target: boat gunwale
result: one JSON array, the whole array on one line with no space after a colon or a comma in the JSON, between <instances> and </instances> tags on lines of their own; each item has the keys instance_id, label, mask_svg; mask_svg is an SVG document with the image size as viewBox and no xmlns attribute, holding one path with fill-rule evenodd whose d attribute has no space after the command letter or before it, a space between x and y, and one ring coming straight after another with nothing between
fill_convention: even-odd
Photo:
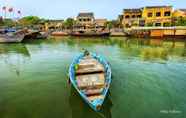
<instances>
[{"instance_id":1,"label":"boat gunwale","mask_svg":"<svg viewBox=\"0 0 186 118\"><path fill-rule=\"evenodd\" d=\"M111 69L110 65L106 59L102 56L99 55L95 53L90 53L91 56L97 60L104 66L105 72L105 79L106 77L105 82L106 86L102 88L104 89L103 90L101 94L102 96L103 94L103 99L100 104L102 105L105 99L107 94L110 87L111 81ZM97 107L92 105L94 104L90 104L93 102L88 101L87 97L82 91L81 92L77 86L77 84L74 78L75 78L74 65L79 63L82 58L84 57L83 53L82 53L78 55L73 59L73 60L69 68L69 76L70 80L74 87L78 92L83 99L84 100L88 103L90 107L96 111L100 111L96 108Z\"/></svg>"}]
</instances>

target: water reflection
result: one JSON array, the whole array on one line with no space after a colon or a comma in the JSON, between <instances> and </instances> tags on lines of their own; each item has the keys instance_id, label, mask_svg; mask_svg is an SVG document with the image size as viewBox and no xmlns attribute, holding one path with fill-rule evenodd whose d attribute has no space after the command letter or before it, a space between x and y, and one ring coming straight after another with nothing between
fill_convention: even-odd
<instances>
[{"instance_id":1,"label":"water reflection","mask_svg":"<svg viewBox=\"0 0 186 118\"><path fill-rule=\"evenodd\" d=\"M162 60L166 61L170 59L171 56L171 58L178 57L185 57L186 49L186 41L178 41L170 40L154 39L124 39L117 42L116 40L116 43L120 48L124 54L126 57L126 55L135 57L139 57L143 60L145 61L158 60Z\"/></svg>"},{"instance_id":2,"label":"water reflection","mask_svg":"<svg viewBox=\"0 0 186 118\"><path fill-rule=\"evenodd\" d=\"M143 60L149 60L158 59L167 60L168 58L168 51L166 49L158 47L152 48L148 47L143 49L142 48L141 54L140 54Z\"/></svg>"},{"instance_id":3,"label":"water reflection","mask_svg":"<svg viewBox=\"0 0 186 118\"><path fill-rule=\"evenodd\" d=\"M21 118L29 117L38 118L44 117L79 118L118 118L123 117L130 118L142 118L145 116L149 118L159 118L163 115L158 112L163 109L169 109L173 108L184 112L186 108L185 101L186 96L185 92L186 74L186 42L182 41L171 41L152 39L130 39L113 37L105 40L99 39L87 39L65 38L36 41L30 42L26 44L0 44L0 114L0 118L8 117ZM66 74L69 66L74 56L80 52L82 48L87 48L88 50L97 52L104 55L112 65L112 69L114 76L111 88L111 95L106 100L100 113L95 112L86 104L83 101L76 91L68 89L66 82ZM143 59L142 54L147 53L147 57L152 55L152 58ZM167 65L161 64L156 60L163 60ZM174 118L180 118L181 115L175 114ZM162 57L162 53L166 52L166 58ZM150 104L151 109L148 108ZM150 61L155 59L155 61Z\"/></svg>"},{"instance_id":4,"label":"water reflection","mask_svg":"<svg viewBox=\"0 0 186 118\"><path fill-rule=\"evenodd\" d=\"M16 75L19 76L20 76L20 66L25 63L26 63L29 58L30 58L30 54L25 45L23 44L0 44L0 58L1 58L0 62L4 62L11 70L15 71Z\"/></svg>"},{"instance_id":5,"label":"water reflection","mask_svg":"<svg viewBox=\"0 0 186 118\"><path fill-rule=\"evenodd\" d=\"M186 42L185 40L184 47L182 54L183 57L186 57Z\"/></svg>"},{"instance_id":6,"label":"water reflection","mask_svg":"<svg viewBox=\"0 0 186 118\"><path fill-rule=\"evenodd\" d=\"M20 54L24 56L30 57L30 55L25 45L26 44L22 44L21 43L17 44L0 44L0 55L4 54L8 54L12 53L16 54Z\"/></svg>"},{"instance_id":7,"label":"water reflection","mask_svg":"<svg viewBox=\"0 0 186 118\"><path fill-rule=\"evenodd\" d=\"M65 37L61 38L53 38L49 40L41 41L41 40L33 42L27 45L38 45L36 46L43 44L58 44L62 43L67 45L70 46L78 48L81 47L89 48L93 48L96 46L102 45L109 46L115 46L119 47L119 50L121 50L121 57L125 58L126 56L136 58L141 58L141 60L146 61L158 60L166 61L170 59L172 59L176 57L185 58L186 56L186 41L182 40L182 41L169 40L153 39L133 39L129 38L113 37L104 39L100 38L83 38L83 39L71 37ZM13 44L9 45L5 44L0 44L0 57L2 54L6 55L10 53L19 54L29 57L30 55L25 45L26 44ZM46 49L43 50L47 50L47 47Z\"/></svg>"},{"instance_id":8,"label":"water reflection","mask_svg":"<svg viewBox=\"0 0 186 118\"><path fill-rule=\"evenodd\" d=\"M144 61L155 61L159 62L163 61L167 61L171 59L185 58L186 52L186 40L172 40L152 39L133 39L125 37L113 37L105 39L97 38L86 38L82 39L71 37L72 38L66 37L65 38L53 39L57 40L58 44L60 42L62 42L68 45L69 46L78 47L93 48L94 50L95 46L109 46L118 47L121 53L120 55L123 60L126 56L129 58L138 58Z\"/></svg>"},{"instance_id":9,"label":"water reflection","mask_svg":"<svg viewBox=\"0 0 186 118\"><path fill-rule=\"evenodd\" d=\"M112 102L110 98L110 95L107 96L100 112L96 112L91 109L81 98L78 94L76 90L75 90L72 85L71 88L71 92L69 98L69 100L70 104L69 102L72 112L72 118L112 118L111 111L112 106Z\"/></svg>"}]
</instances>

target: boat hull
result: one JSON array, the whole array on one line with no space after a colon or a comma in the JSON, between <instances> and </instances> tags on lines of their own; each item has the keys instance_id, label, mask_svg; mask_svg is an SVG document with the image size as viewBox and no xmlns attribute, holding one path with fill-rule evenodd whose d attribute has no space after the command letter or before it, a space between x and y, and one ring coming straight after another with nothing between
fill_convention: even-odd
<instances>
[{"instance_id":1,"label":"boat hull","mask_svg":"<svg viewBox=\"0 0 186 118\"><path fill-rule=\"evenodd\" d=\"M40 39L47 39L48 37L48 33L47 32L33 31L28 31L25 35L23 39L23 42L35 40Z\"/></svg>"},{"instance_id":2,"label":"boat hull","mask_svg":"<svg viewBox=\"0 0 186 118\"><path fill-rule=\"evenodd\" d=\"M91 53L91 56L96 59L102 64L103 64L105 71L105 82L106 86L104 87L102 93L100 94L104 97L101 99L97 99L93 101L90 102L87 98L87 96L83 93L81 92L77 86L77 83L75 79L75 68L74 68L76 64L78 64L83 57L83 54L78 55L73 61L71 65L70 64L69 73L70 81L73 86L77 91L79 94L83 99L93 110L98 111L100 110L104 101L106 97L110 86L111 80L111 71L110 64L102 57L94 53Z\"/></svg>"},{"instance_id":3,"label":"boat hull","mask_svg":"<svg viewBox=\"0 0 186 118\"><path fill-rule=\"evenodd\" d=\"M51 35L52 36L66 36L70 35L66 32L60 31L56 32L52 32Z\"/></svg>"},{"instance_id":4,"label":"boat hull","mask_svg":"<svg viewBox=\"0 0 186 118\"><path fill-rule=\"evenodd\" d=\"M24 37L23 33L22 35L14 35L10 36L6 34L0 34L0 43L18 43L22 41Z\"/></svg>"},{"instance_id":5,"label":"boat hull","mask_svg":"<svg viewBox=\"0 0 186 118\"><path fill-rule=\"evenodd\" d=\"M101 33L73 33L69 34L72 36L83 37L106 37L110 36L110 32L105 32Z\"/></svg>"}]
</instances>

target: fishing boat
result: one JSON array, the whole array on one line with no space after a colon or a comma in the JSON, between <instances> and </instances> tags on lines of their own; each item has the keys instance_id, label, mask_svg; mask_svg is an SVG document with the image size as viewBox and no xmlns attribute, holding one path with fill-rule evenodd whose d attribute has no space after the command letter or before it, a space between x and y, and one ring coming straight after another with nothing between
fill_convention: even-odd
<instances>
[{"instance_id":1,"label":"fishing boat","mask_svg":"<svg viewBox=\"0 0 186 118\"><path fill-rule=\"evenodd\" d=\"M55 31L51 33L51 36L68 36L69 35L68 32L62 31Z\"/></svg>"},{"instance_id":2,"label":"fishing boat","mask_svg":"<svg viewBox=\"0 0 186 118\"><path fill-rule=\"evenodd\" d=\"M17 43L22 41L25 35L23 31L21 30L14 32L1 32L0 35L0 43Z\"/></svg>"},{"instance_id":3,"label":"fishing boat","mask_svg":"<svg viewBox=\"0 0 186 118\"><path fill-rule=\"evenodd\" d=\"M111 80L111 69L110 65L106 60L106 59L101 56L96 54L97 53L90 53L87 51L84 52L86 53L82 53L80 54L75 58L70 66L69 71L70 82L78 92L79 94L83 99L90 107L96 111L100 111L101 108L106 97L110 86Z\"/></svg>"},{"instance_id":4,"label":"fishing boat","mask_svg":"<svg viewBox=\"0 0 186 118\"><path fill-rule=\"evenodd\" d=\"M43 39L47 39L49 34L47 33L49 32L43 32L36 30L27 30L27 31L23 40L24 42L32 40Z\"/></svg>"},{"instance_id":5,"label":"fishing boat","mask_svg":"<svg viewBox=\"0 0 186 118\"><path fill-rule=\"evenodd\" d=\"M110 32L104 31L106 32L97 32L93 31L87 32L79 31L75 31L77 32L71 32L70 34L71 36L84 37L106 37L110 36Z\"/></svg>"}]
</instances>

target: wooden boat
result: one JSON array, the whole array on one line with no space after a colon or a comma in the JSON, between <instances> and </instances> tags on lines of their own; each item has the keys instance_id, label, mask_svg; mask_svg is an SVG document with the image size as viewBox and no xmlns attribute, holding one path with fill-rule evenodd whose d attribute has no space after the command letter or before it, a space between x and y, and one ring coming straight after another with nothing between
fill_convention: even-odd
<instances>
[{"instance_id":1,"label":"wooden boat","mask_svg":"<svg viewBox=\"0 0 186 118\"><path fill-rule=\"evenodd\" d=\"M74 87L78 92L85 102L88 103L89 106L96 111L99 111L101 108L109 89L111 81L111 68L108 62L102 57L101 56L94 53L87 54L81 54L75 58L70 66L69 71L70 82L71 82Z\"/></svg>"},{"instance_id":2,"label":"wooden boat","mask_svg":"<svg viewBox=\"0 0 186 118\"><path fill-rule=\"evenodd\" d=\"M85 37L105 37L110 36L110 32L71 32L70 35L72 36Z\"/></svg>"},{"instance_id":3,"label":"wooden boat","mask_svg":"<svg viewBox=\"0 0 186 118\"><path fill-rule=\"evenodd\" d=\"M55 31L51 33L51 36L68 36L69 34L67 32L63 31Z\"/></svg>"},{"instance_id":4,"label":"wooden boat","mask_svg":"<svg viewBox=\"0 0 186 118\"><path fill-rule=\"evenodd\" d=\"M46 32L42 32L35 30L28 30L25 35L24 39L23 40L24 42L32 40L41 39L47 39L48 37L48 33Z\"/></svg>"},{"instance_id":5,"label":"wooden boat","mask_svg":"<svg viewBox=\"0 0 186 118\"><path fill-rule=\"evenodd\" d=\"M21 29L20 31L5 33L1 33L0 36L0 43L17 43L22 41L25 35L23 31L22 33Z\"/></svg>"}]
</instances>

